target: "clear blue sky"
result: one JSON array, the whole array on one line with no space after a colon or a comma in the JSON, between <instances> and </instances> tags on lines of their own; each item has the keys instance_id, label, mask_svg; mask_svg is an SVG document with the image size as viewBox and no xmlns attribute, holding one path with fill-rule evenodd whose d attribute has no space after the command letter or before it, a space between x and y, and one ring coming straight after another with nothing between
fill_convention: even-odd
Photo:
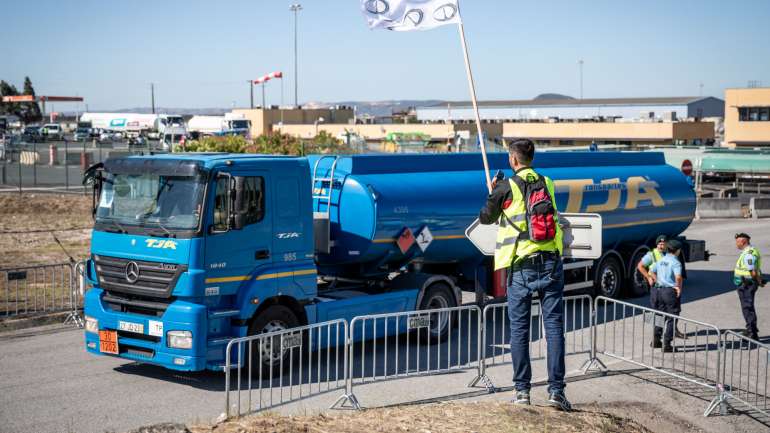
<instances>
[{"instance_id":1,"label":"clear blue sky","mask_svg":"<svg viewBox=\"0 0 770 433\"><path fill-rule=\"evenodd\" d=\"M248 79L276 70L283 70L285 103L293 102L293 20L288 0L196 1L25 0L4 2L0 36L0 78L21 86L24 76L29 74L39 94L84 96L91 111L150 105L149 82L155 82L157 105L169 107L224 107L248 105ZM584 59L584 97L669 96L697 95L702 82L704 95L723 97L724 88L746 86L748 80L759 80L770 87L770 1L678 0L611 1L607 0L579 1L460 0L480 99L528 98L547 91L579 96L579 59ZM304 8L300 13L300 102L316 101L411 99L468 99L468 93L457 29L453 25L426 32L399 33L369 30L361 14L359 0L300 0ZM281 83L268 83L268 104L280 103ZM75 110L73 104L63 105L56 110ZM262 99L259 90L255 89L256 104Z\"/></svg>"}]
</instances>

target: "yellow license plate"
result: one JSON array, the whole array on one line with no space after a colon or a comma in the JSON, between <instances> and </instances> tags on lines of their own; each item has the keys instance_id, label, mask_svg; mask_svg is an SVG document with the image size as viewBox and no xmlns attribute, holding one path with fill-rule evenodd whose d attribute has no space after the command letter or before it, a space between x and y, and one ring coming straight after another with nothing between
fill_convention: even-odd
<instances>
[{"instance_id":1,"label":"yellow license plate","mask_svg":"<svg viewBox=\"0 0 770 433\"><path fill-rule=\"evenodd\" d=\"M111 330L99 330L100 352L110 354L118 355L118 338L117 331Z\"/></svg>"}]
</instances>

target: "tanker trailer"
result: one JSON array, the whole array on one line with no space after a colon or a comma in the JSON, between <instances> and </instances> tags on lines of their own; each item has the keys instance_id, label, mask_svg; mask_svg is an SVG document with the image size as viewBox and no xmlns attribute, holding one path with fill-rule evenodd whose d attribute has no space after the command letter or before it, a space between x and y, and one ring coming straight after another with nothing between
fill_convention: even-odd
<instances>
[{"instance_id":1,"label":"tanker trailer","mask_svg":"<svg viewBox=\"0 0 770 433\"><path fill-rule=\"evenodd\" d=\"M494 288L491 258L483 256L464 234L465 230L477 217L487 193L480 154L406 155L310 156L310 162L313 178L313 202L319 273L338 279L376 280L409 267L425 273L450 276L460 288L470 290L486 287L489 295ZM558 210L567 213L600 213L603 221L603 255L599 259L566 266L567 289L593 286L598 294L620 298L625 285L628 294L641 295L647 290L643 279L636 275L635 265L648 250L657 235L678 237L694 219L696 200L694 192L682 173L665 163L663 153L609 152L549 152L536 154L534 168L555 180ZM429 246L404 251L399 241L410 232L419 238L426 229L430 239ZM691 261L704 259L704 242L685 240L685 256ZM507 177L512 175L506 154L489 154L490 171L503 170Z\"/></svg>"}]
</instances>

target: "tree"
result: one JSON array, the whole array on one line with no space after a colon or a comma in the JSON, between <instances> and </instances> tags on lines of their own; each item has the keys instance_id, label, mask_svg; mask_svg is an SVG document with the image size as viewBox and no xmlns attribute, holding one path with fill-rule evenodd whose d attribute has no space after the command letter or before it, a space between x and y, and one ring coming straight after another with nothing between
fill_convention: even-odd
<instances>
[{"instance_id":1,"label":"tree","mask_svg":"<svg viewBox=\"0 0 770 433\"><path fill-rule=\"evenodd\" d=\"M16 96L19 94L18 90L14 86L3 80L0 80L0 97L5 96ZM15 115L19 115L19 103L10 103L2 102L0 105L0 113L3 114Z\"/></svg>"},{"instance_id":2,"label":"tree","mask_svg":"<svg viewBox=\"0 0 770 433\"><path fill-rule=\"evenodd\" d=\"M41 111L39 105L34 101L32 102L24 102L20 104L21 106L22 116L21 116L25 123L40 121L42 117ZM26 75L24 82L24 90L22 94L35 96L35 91L32 85L30 78Z\"/></svg>"}]
</instances>

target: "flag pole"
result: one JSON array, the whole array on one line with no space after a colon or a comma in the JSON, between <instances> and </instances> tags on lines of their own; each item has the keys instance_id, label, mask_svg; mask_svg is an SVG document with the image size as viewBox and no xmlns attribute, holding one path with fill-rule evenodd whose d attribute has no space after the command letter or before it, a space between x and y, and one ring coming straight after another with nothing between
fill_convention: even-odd
<instances>
[{"instance_id":1,"label":"flag pole","mask_svg":"<svg viewBox=\"0 0 770 433\"><path fill-rule=\"evenodd\" d=\"M475 85L471 68L467 43L464 30L464 26L461 19L458 25L464 56L466 71L475 118L477 129L477 135L479 140L484 168L485 178L489 192L491 193L492 189L492 185L490 177L488 161L483 138L483 131L477 100Z\"/></svg>"}]
</instances>

